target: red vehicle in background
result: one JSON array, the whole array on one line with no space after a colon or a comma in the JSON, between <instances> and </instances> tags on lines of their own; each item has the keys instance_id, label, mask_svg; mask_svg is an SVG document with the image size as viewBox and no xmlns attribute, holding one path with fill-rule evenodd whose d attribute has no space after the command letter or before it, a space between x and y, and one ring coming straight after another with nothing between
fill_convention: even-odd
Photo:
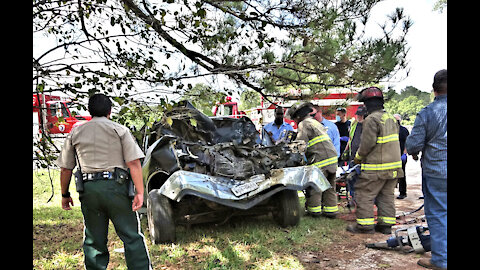
<instances>
[{"instance_id":1,"label":"red vehicle in background","mask_svg":"<svg viewBox=\"0 0 480 270\"><path fill-rule=\"evenodd\" d=\"M249 117L259 130L267 123L274 121L274 110L277 105L283 107L285 112L293 103L304 99L300 90L291 90L288 94L283 97L276 98L273 103L266 107L263 106L264 102L262 96L261 106L243 111L239 111L237 102L233 102L231 97L227 97L225 103L218 103L212 110L214 116L224 116L238 118L245 116ZM331 89L322 94L310 96L309 101L321 108L323 113L323 117L335 123L335 109L339 107L345 107L347 112L347 119L353 118L359 106L360 106L364 103L352 100L358 93L349 89ZM284 122L289 123L294 129L296 132L297 126L295 122L284 117Z\"/></svg>"},{"instance_id":2,"label":"red vehicle in background","mask_svg":"<svg viewBox=\"0 0 480 270\"><path fill-rule=\"evenodd\" d=\"M231 97L228 95L225 99L226 102L222 103L217 103L213 110L212 109L213 116L225 116L235 118L240 118L246 115L244 111L240 111L238 107L238 103L237 102L233 102Z\"/></svg>"},{"instance_id":3,"label":"red vehicle in background","mask_svg":"<svg viewBox=\"0 0 480 270\"><path fill-rule=\"evenodd\" d=\"M91 115L79 115L71 110L72 104L73 104L71 100L59 96L53 95L39 94L33 93L33 135L41 133L43 129L48 134L68 134L72 128L92 119Z\"/></svg>"},{"instance_id":4,"label":"red vehicle in background","mask_svg":"<svg viewBox=\"0 0 480 270\"><path fill-rule=\"evenodd\" d=\"M343 107L346 109L346 113L347 119L355 118L355 114L359 106L363 105L363 102L354 101L353 99L358 95L358 93L348 89L332 89L323 94L315 96L311 101L312 103L321 107L323 112L323 117L328 120L335 121L336 114L335 113L335 109L339 107Z\"/></svg>"},{"instance_id":5,"label":"red vehicle in background","mask_svg":"<svg viewBox=\"0 0 480 270\"><path fill-rule=\"evenodd\" d=\"M257 130L261 130L261 126L263 122L263 115L269 112L271 113L273 118L273 112L275 108L275 104L271 104L270 106L263 108L263 98L262 101L262 105L258 108L253 108L246 111L240 111L239 108L238 103L233 101L231 97L227 95L226 102L222 103L217 103L215 107L212 110L213 116L216 117L223 116L235 118L240 118L244 116L248 116L256 126ZM284 118L284 121L292 125L296 130L296 125L294 121ZM251 113L254 111L260 116L260 118L255 115ZM284 108L284 113L286 110Z\"/></svg>"}]
</instances>

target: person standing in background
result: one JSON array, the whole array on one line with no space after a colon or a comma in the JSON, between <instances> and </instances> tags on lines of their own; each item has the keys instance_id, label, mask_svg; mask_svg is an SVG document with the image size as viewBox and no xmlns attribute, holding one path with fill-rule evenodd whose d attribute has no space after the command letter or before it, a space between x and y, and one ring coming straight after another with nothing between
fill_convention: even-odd
<instances>
[{"instance_id":1,"label":"person standing in background","mask_svg":"<svg viewBox=\"0 0 480 270\"><path fill-rule=\"evenodd\" d=\"M293 131L293 127L288 123L284 122L284 115L283 108L279 106L278 105L275 109L275 117L274 121L265 125L264 129L266 132L270 137L275 144L282 140L282 139L286 137L288 131Z\"/></svg>"},{"instance_id":2,"label":"person standing in background","mask_svg":"<svg viewBox=\"0 0 480 270\"><path fill-rule=\"evenodd\" d=\"M402 168L404 172L404 176L398 178L399 194L399 196L397 196L397 199L403 199L407 197L407 189L406 176L405 172L407 160L407 152L405 148L406 137L407 138L409 134L409 132L407 128L401 125L402 117L398 114L394 114L393 116L397 121L399 125L399 135L400 149L402 164Z\"/></svg>"},{"instance_id":3,"label":"person standing in background","mask_svg":"<svg viewBox=\"0 0 480 270\"><path fill-rule=\"evenodd\" d=\"M331 140L337 152L338 158L340 155L340 135L337 126L332 122L323 117L323 115L321 107L317 105L313 105L313 109L315 109L315 110L311 115L312 117L318 121L324 126L327 131L327 133Z\"/></svg>"},{"instance_id":4,"label":"person standing in background","mask_svg":"<svg viewBox=\"0 0 480 270\"><path fill-rule=\"evenodd\" d=\"M345 162L341 160L341 156L343 153L348 142L349 138L349 128L351 123L347 118L346 113L346 109L342 107L338 107L336 111L336 120L335 124L337 127L339 131L340 137L340 151L339 155L338 164L339 166L343 166Z\"/></svg>"},{"instance_id":5,"label":"person standing in background","mask_svg":"<svg viewBox=\"0 0 480 270\"><path fill-rule=\"evenodd\" d=\"M349 169L355 166L353 161L357 151L360 145L360 141L362 132L362 125L367 112L365 106L360 106L357 110L355 119L350 126L349 133L349 140L344 152L342 155L342 159L348 161ZM355 201L355 183L358 177L358 175L353 176L348 182L350 194L353 200Z\"/></svg>"}]
</instances>

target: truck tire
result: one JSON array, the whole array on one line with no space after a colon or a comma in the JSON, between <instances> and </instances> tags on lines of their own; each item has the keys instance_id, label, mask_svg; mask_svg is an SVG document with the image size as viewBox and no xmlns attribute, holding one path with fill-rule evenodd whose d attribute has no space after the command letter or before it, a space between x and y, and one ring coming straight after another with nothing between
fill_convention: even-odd
<instances>
[{"instance_id":1,"label":"truck tire","mask_svg":"<svg viewBox=\"0 0 480 270\"><path fill-rule=\"evenodd\" d=\"M149 192L147 199L147 217L149 230L151 238L153 244L167 243L174 242L176 238L175 234L176 232L170 200L159 192L158 189L154 189Z\"/></svg>"},{"instance_id":2,"label":"truck tire","mask_svg":"<svg viewBox=\"0 0 480 270\"><path fill-rule=\"evenodd\" d=\"M282 227L292 226L296 226L300 219L300 205L297 190L283 190L275 195L274 203L276 204L276 209L273 213L273 217L276 222Z\"/></svg>"}]
</instances>

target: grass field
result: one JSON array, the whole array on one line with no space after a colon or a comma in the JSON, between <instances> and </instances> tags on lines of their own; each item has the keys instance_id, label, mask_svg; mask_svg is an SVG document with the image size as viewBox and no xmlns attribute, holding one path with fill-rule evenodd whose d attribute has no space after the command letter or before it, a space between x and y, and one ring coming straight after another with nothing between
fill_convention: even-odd
<instances>
[{"instance_id":1,"label":"grass field","mask_svg":"<svg viewBox=\"0 0 480 270\"><path fill-rule=\"evenodd\" d=\"M147 244L154 269L305 269L297 257L299 253L322 250L328 248L329 244L344 237L345 221L337 219L302 217L298 226L290 228L280 228L269 215L251 218L233 219L224 225L206 224L193 226L189 229L182 227L177 227L177 240L176 244L152 245L148 232L146 218L142 218L142 229L147 239ZM72 179L70 190L75 204L71 211L62 211L59 178L59 171L51 169L55 191L55 195L51 202L47 203L51 190L48 171L33 171L33 269L83 269L83 254L82 250L83 232L83 219L77 193ZM126 269L124 254L113 251L124 246L115 233L114 226L110 222L109 233L109 241L110 261L108 269ZM303 206L305 198L301 197L301 205Z\"/></svg>"}]
</instances>

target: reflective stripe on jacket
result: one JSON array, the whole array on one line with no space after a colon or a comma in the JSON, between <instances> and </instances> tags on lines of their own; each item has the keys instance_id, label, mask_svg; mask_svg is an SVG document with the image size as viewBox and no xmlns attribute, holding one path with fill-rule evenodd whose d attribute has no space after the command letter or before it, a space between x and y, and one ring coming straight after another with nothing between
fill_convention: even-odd
<instances>
[{"instance_id":1,"label":"reflective stripe on jacket","mask_svg":"<svg viewBox=\"0 0 480 270\"><path fill-rule=\"evenodd\" d=\"M326 135L321 135L314 138L310 140L309 141L307 147L310 147L320 142L325 141L329 139L329 136L325 134Z\"/></svg>"},{"instance_id":2,"label":"reflective stripe on jacket","mask_svg":"<svg viewBox=\"0 0 480 270\"><path fill-rule=\"evenodd\" d=\"M338 158L335 148L323 125L313 118L306 118L298 124L298 129L297 140L302 140L308 143L306 152L307 162L310 165L316 166L321 169L325 169L330 173L336 173Z\"/></svg>"},{"instance_id":3,"label":"reflective stripe on jacket","mask_svg":"<svg viewBox=\"0 0 480 270\"><path fill-rule=\"evenodd\" d=\"M351 124L349 128L349 139L347 143L347 145L342 155L345 159L345 160L349 159L353 159L352 155L352 151L351 146L355 132L358 122L355 118Z\"/></svg>"},{"instance_id":4,"label":"reflective stripe on jacket","mask_svg":"<svg viewBox=\"0 0 480 270\"><path fill-rule=\"evenodd\" d=\"M391 179L403 177L404 173L402 169L402 166L399 142L399 126L395 118L390 114L381 109L370 114L363 122L363 128L360 145L356 155L362 161L361 170L370 173L376 173L380 179Z\"/></svg>"}]
</instances>

